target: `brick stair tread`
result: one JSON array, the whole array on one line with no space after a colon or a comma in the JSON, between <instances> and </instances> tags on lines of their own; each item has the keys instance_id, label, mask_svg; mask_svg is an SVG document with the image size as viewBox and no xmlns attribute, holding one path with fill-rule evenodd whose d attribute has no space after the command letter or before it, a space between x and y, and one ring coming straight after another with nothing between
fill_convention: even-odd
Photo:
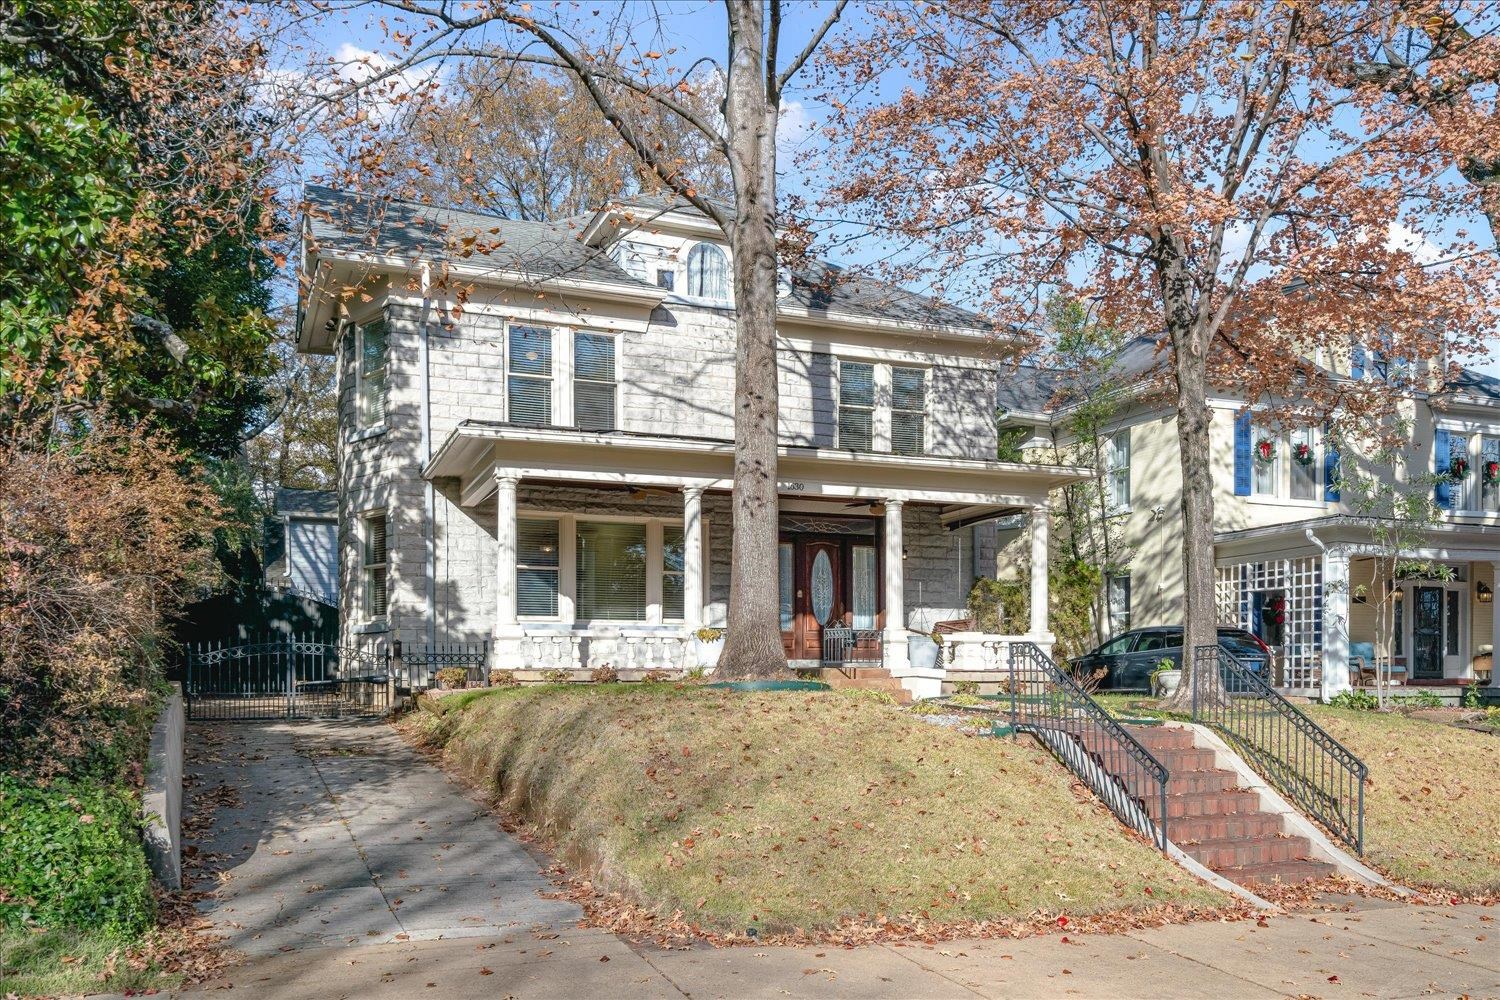
<instances>
[{"instance_id":1,"label":"brick stair tread","mask_svg":"<svg viewBox=\"0 0 1500 1000\"><path fill-rule=\"evenodd\" d=\"M1273 836L1282 832L1282 822L1280 817L1273 814L1255 811L1249 812L1174 818L1170 831L1171 839L1180 845L1191 843L1229 839L1246 839L1258 836Z\"/></svg>"},{"instance_id":2,"label":"brick stair tread","mask_svg":"<svg viewBox=\"0 0 1500 1000\"><path fill-rule=\"evenodd\" d=\"M1259 812L1259 797L1250 792L1232 789L1221 792L1179 795L1169 795L1167 805L1169 819L1205 816L1245 815ZM1147 809L1154 808L1154 802L1148 799Z\"/></svg>"},{"instance_id":3,"label":"brick stair tread","mask_svg":"<svg viewBox=\"0 0 1500 1000\"><path fill-rule=\"evenodd\" d=\"M1278 880L1286 884L1295 884L1311 879L1325 878L1335 873L1336 869L1332 864L1319 860L1299 860L1212 869L1218 874L1240 885L1250 885L1256 883L1270 884Z\"/></svg>"}]
</instances>

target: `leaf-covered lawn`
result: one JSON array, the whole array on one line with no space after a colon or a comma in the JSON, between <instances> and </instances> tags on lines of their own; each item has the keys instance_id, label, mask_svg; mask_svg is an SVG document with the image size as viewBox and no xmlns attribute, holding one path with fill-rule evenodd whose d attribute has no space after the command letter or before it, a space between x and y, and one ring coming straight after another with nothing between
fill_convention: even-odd
<instances>
[{"instance_id":1,"label":"leaf-covered lawn","mask_svg":"<svg viewBox=\"0 0 1500 1000\"><path fill-rule=\"evenodd\" d=\"M1195 880L1125 831L1091 799L1074 792L1068 773L1028 741L964 737L873 701L836 693L741 694L698 687L613 685L496 690L450 697L442 714L419 712L409 724L415 735L441 745L448 765L497 793L505 807L536 822L565 858L663 915L678 909L707 930L831 928L842 919L915 919L943 922L1023 916L1038 912L1083 914L1167 904L1224 906L1226 897Z\"/></svg>"},{"instance_id":2,"label":"leaf-covered lawn","mask_svg":"<svg viewBox=\"0 0 1500 1000\"><path fill-rule=\"evenodd\" d=\"M142 955L139 947L123 945L120 941L102 935L75 931L34 931L23 929L0 929L0 996L41 997L72 996L107 991L139 995L149 991L168 989L182 981L183 975L163 973L158 962Z\"/></svg>"},{"instance_id":3,"label":"leaf-covered lawn","mask_svg":"<svg viewBox=\"0 0 1500 1000\"><path fill-rule=\"evenodd\" d=\"M1390 714L1312 707L1313 717L1366 763L1371 775L1366 791L1366 841L1367 859L1400 881L1468 892L1494 892L1500 888L1500 737Z\"/></svg>"}]
</instances>

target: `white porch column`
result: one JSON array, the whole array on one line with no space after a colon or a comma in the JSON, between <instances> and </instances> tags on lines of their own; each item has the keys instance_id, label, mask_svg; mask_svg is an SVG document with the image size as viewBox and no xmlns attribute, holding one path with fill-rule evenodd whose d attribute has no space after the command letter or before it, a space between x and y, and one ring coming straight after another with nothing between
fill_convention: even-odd
<instances>
[{"instance_id":1,"label":"white porch column","mask_svg":"<svg viewBox=\"0 0 1500 1000\"><path fill-rule=\"evenodd\" d=\"M886 499L885 504L884 541L884 599L885 619L884 640L886 665L890 668L905 668L908 664L907 631L905 625L904 584L903 499Z\"/></svg>"},{"instance_id":2,"label":"white porch column","mask_svg":"<svg viewBox=\"0 0 1500 1000\"><path fill-rule=\"evenodd\" d=\"M1324 701L1351 689L1349 620L1350 612L1350 560L1346 550L1338 545L1324 549L1321 560L1323 610L1322 615L1322 642L1323 648L1321 686L1321 696Z\"/></svg>"},{"instance_id":3,"label":"white porch column","mask_svg":"<svg viewBox=\"0 0 1500 1000\"><path fill-rule=\"evenodd\" d=\"M506 471L497 471L495 475L497 527L496 582L496 611L494 631L495 638L512 638L522 635L517 620L516 573L517 557L516 522L518 477Z\"/></svg>"},{"instance_id":4,"label":"white porch column","mask_svg":"<svg viewBox=\"0 0 1500 1000\"><path fill-rule=\"evenodd\" d=\"M683 548L684 570L683 578L684 592L684 623L688 631L695 631L703 625L703 575L701 505L703 489L697 486L685 486L683 490L684 506L684 544Z\"/></svg>"},{"instance_id":5,"label":"white porch column","mask_svg":"<svg viewBox=\"0 0 1500 1000\"><path fill-rule=\"evenodd\" d=\"M1033 506L1030 521L1031 566L1030 571L1030 618L1028 634L1035 642L1051 642L1048 618L1049 584L1049 536L1050 514L1046 505Z\"/></svg>"},{"instance_id":6,"label":"white porch column","mask_svg":"<svg viewBox=\"0 0 1500 1000\"><path fill-rule=\"evenodd\" d=\"M1500 660L1500 655L1496 655L1495 650L1500 649L1500 601L1492 596L1491 610L1492 618L1492 670L1489 684L1491 688L1500 688L1500 670L1496 670L1493 665ZM1495 561L1490 563L1492 568L1492 594L1495 589L1500 587L1500 561Z\"/></svg>"}]
</instances>

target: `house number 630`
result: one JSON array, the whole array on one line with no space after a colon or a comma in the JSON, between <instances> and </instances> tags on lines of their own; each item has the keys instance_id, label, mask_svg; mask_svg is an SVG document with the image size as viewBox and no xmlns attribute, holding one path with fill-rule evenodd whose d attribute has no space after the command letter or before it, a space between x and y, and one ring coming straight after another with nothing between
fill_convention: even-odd
<instances>
[{"instance_id":1,"label":"house number 630","mask_svg":"<svg viewBox=\"0 0 1500 1000\"><path fill-rule=\"evenodd\" d=\"M778 482L778 490L787 491L803 491L806 485L800 481Z\"/></svg>"}]
</instances>

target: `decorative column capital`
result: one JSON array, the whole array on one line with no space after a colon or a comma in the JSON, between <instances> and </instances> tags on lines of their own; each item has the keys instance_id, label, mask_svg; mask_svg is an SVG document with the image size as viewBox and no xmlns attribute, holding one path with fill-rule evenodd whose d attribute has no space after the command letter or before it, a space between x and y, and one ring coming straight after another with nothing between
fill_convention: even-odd
<instances>
[{"instance_id":1,"label":"decorative column capital","mask_svg":"<svg viewBox=\"0 0 1500 1000\"><path fill-rule=\"evenodd\" d=\"M888 511L898 511L902 509L906 501L904 498L886 498L883 502Z\"/></svg>"},{"instance_id":2,"label":"decorative column capital","mask_svg":"<svg viewBox=\"0 0 1500 1000\"><path fill-rule=\"evenodd\" d=\"M510 491L514 491L517 487L521 477L509 470L503 470L497 469L494 473L494 479L498 488Z\"/></svg>"},{"instance_id":3,"label":"decorative column capital","mask_svg":"<svg viewBox=\"0 0 1500 1000\"><path fill-rule=\"evenodd\" d=\"M692 499L696 500L701 498L705 490L704 486L698 485L683 485L682 490L685 499Z\"/></svg>"}]
</instances>

